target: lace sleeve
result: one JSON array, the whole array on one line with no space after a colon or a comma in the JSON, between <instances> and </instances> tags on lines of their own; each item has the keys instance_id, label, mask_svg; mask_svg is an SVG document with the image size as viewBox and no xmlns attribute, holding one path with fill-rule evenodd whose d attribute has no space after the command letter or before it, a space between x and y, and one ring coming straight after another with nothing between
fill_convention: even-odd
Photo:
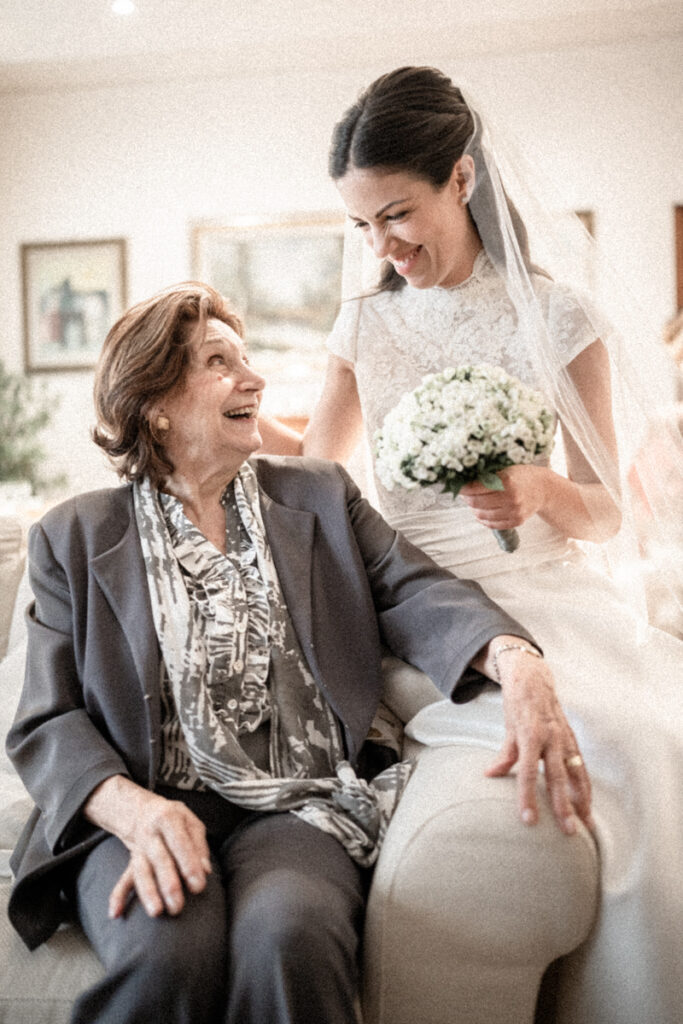
<instances>
[{"instance_id":1,"label":"lace sleeve","mask_svg":"<svg viewBox=\"0 0 683 1024\"><path fill-rule=\"evenodd\" d=\"M360 317L361 303L358 299L350 299L343 302L336 320L326 344L329 352L355 364L357 357L358 326Z\"/></svg>"},{"instance_id":2,"label":"lace sleeve","mask_svg":"<svg viewBox=\"0 0 683 1024\"><path fill-rule=\"evenodd\" d=\"M568 286L554 282L544 281L540 291L545 310L549 332L562 361L562 365L566 366L593 342L600 338L604 340L611 334L612 329L607 319L598 309L587 295L577 295L575 291Z\"/></svg>"}]
</instances>

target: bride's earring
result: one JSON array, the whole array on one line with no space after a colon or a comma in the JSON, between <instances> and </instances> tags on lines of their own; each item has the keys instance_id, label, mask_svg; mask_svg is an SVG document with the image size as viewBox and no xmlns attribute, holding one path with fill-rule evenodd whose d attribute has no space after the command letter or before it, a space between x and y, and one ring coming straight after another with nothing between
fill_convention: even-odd
<instances>
[{"instance_id":1,"label":"bride's earring","mask_svg":"<svg viewBox=\"0 0 683 1024\"><path fill-rule=\"evenodd\" d=\"M164 415L159 415L156 421L156 425L157 429L163 432L168 431L170 427L170 422L168 418Z\"/></svg>"}]
</instances>

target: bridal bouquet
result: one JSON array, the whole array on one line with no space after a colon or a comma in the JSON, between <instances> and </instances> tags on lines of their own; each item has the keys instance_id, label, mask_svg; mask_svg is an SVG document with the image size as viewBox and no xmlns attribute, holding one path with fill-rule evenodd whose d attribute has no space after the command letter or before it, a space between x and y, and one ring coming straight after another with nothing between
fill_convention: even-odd
<instances>
[{"instance_id":1,"label":"bridal bouquet","mask_svg":"<svg viewBox=\"0 0 683 1024\"><path fill-rule=\"evenodd\" d=\"M407 489L439 484L455 498L464 484L476 480L491 490L504 490L498 471L513 465L532 463L537 456L549 454L553 445L554 417L542 393L527 386L499 367L482 364L462 366L426 376L418 387L404 395L386 417L375 437L376 469L380 481L390 491L397 484ZM508 552L515 551L520 541L516 530L493 531L501 548Z\"/></svg>"}]
</instances>

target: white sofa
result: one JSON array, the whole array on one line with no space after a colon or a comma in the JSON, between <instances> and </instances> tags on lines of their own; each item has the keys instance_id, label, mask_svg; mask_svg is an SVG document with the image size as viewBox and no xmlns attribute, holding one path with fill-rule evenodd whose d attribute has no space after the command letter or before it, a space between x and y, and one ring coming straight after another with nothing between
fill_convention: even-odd
<instances>
[{"instance_id":1,"label":"white sofa","mask_svg":"<svg viewBox=\"0 0 683 1024\"><path fill-rule=\"evenodd\" d=\"M483 772L499 739L495 727L484 734L476 727L469 742L428 749L406 739L406 754L417 758L418 765L388 833L371 888L365 929L363 1017L367 1024L527 1024L552 1024L554 995L561 989L561 967L552 966L539 998L539 985L547 967L581 944L591 928L597 906L598 861L594 843L584 830L570 840L559 833L543 796L541 822L533 829L518 823L514 779L484 779ZM0 920L0 1024L61 1024L68 1021L73 997L102 973L77 924L65 925L42 947L30 954L8 923L6 911L11 882L7 858L32 805L4 752L4 738L14 713L23 677L24 643L23 610L31 598L25 574L21 577L23 554L21 532L11 521L0 519L0 650L9 647L0 667ZM427 677L393 659L386 659L387 702L405 721L437 693ZM463 707L463 716L501 721L499 695L493 689Z\"/></svg>"}]
</instances>

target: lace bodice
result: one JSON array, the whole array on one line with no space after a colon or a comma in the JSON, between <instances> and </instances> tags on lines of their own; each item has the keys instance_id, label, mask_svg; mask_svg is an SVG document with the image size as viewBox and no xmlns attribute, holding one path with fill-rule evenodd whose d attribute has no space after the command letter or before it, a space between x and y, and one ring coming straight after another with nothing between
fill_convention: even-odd
<instances>
[{"instance_id":1,"label":"lace bodice","mask_svg":"<svg viewBox=\"0 0 683 1024\"><path fill-rule=\"evenodd\" d=\"M328 342L329 350L354 364L365 426L370 445L384 418L405 392L415 388L426 374L464 363L487 363L500 366L534 387L540 386L522 333L517 330L517 314L501 279L482 248L477 257L470 278L454 288L416 289L408 286L396 292L385 292L345 302ZM566 364L596 336L569 290L538 275L533 278L553 337ZM434 487L409 492L398 487L390 493L375 479L381 509L390 522L393 516L438 507L453 507L453 498Z\"/></svg>"}]
</instances>

